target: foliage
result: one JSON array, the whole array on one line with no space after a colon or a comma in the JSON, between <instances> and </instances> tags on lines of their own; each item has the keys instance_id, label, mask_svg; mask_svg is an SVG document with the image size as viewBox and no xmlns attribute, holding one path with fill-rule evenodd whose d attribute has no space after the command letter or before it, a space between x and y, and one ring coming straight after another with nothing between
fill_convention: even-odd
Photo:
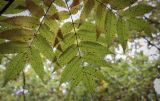
<instances>
[{"instance_id":1,"label":"foliage","mask_svg":"<svg viewBox=\"0 0 160 101\"><path fill-rule=\"evenodd\" d=\"M142 1L132 0L73 0L73 3L69 0L15 0L13 4L12 3L13 8L9 7L9 8L4 14L8 14L18 13L27 10L31 13L27 16L2 16L0 19L0 37L2 40L0 47L1 48L0 53L2 58L5 56L11 56L10 60L4 65L6 66L4 78L4 86L11 80L15 79L20 74L29 66L32 67L35 72L44 84L48 83L47 79L49 75L45 70L47 67L43 64L47 61L50 61L54 68L53 72L57 73L59 70L63 70L60 73L59 84L62 85L67 82L70 86L70 91L73 91L77 85L84 85L88 90L91 95L95 94L97 84L101 82L108 82L108 84L112 84L115 80L110 80L110 77L114 76L114 71L108 74L110 76L106 76L105 71L117 70L116 76L119 76L116 81L122 80L121 76L124 75L125 80L129 77L134 79L128 84L124 81L120 81L122 86L126 85L129 87L135 84L131 82L140 82L138 81L134 81L135 75L137 76L139 72L133 69L132 71L132 66L129 66L131 70L123 71L122 66L118 64L109 62L105 60L105 56L110 54L114 55L117 44L121 44L124 54L127 50L127 42L132 39L134 40L136 35L138 38L147 36L148 37L152 36L152 33L158 32L160 30L151 24L143 18L146 13L152 12L155 8ZM81 12L79 18L78 16L76 21L72 16L77 13ZM144 71L146 72L148 68L146 66L142 66L142 70L140 72ZM106 93L112 94L112 92L115 92L114 89L107 89L110 91ZM116 100L114 96L121 96L118 92L118 95L114 94L112 100ZM127 65L123 67L128 69L128 64L126 62L125 64L121 63L123 65ZM126 74L117 74L121 72L120 71L128 73ZM60 11L59 11L58 7L64 8ZM150 77L149 82L151 78L148 74L145 78ZM70 21L65 21L70 17ZM118 86L116 90L122 88ZM133 65L134 63L137 60L133 60ZM0 5L4 5L3 1ZM146 89L142 87L140 90ZM136 65L141 65L137 63Z\"/></svg>"}]
</instances>

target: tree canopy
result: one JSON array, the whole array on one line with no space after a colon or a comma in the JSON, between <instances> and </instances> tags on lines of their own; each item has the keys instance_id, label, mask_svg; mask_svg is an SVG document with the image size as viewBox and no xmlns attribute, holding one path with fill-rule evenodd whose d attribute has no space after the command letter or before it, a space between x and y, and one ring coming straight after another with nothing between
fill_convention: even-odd
<instances>
[{"instance_id":1,"label":"tree canopy","mask_svg":"<svg viewBox=\"0 0 160 101\"><path fill-rule=\"evenodd\" d=\"M153 86L153 81L159 76L159 53L160 49L159 44L159 39L160 21L159 17L160 7L159 8L160 2L157 0L8 0L0 1L1 12L0 21L0 59L2 67L1 67L0 71L2 75L3 81L0 82L3 88L1 90L6 92L8 91L3 89L7 87L14 87L13 85L22 86L23 100L34 100L39 99L38 96L42 96L42 100L54 100L52 97L58 100L63 100L88 101L92 99L100 101L152 101L150 100L158 101L158 97ZM117 55L116 51L117 47L122 47L122 54L127 55L129 51L129 47L128 43L141 38L143 38L148 44L156 49L158 58L151 60L141 52L136 53L133 57L129 56L125 59L120 59L118 60L114 59ZM48 94L44 97L38 93L46 92ZM5 93L0 94L0 99L6 100L2 97ZM66 90L65 97L62 99L64 90ZM106 59L107 56L112 56L111 60ZM15 100L15 98L9 97L7 100ZM23 83L21 84L16 84L15 81ZM62 91L56 94L53 93L58 91ZM32 96L34 93L37 98ZM27 16L24 12L28 12ZM25 94L25 90L29 92Z\"/></svg>"}]
</instances>

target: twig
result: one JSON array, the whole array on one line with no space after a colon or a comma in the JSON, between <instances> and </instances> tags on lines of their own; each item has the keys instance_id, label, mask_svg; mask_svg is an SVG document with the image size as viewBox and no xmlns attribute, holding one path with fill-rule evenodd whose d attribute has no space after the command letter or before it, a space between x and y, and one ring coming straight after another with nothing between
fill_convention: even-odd
<instances>
[{"instance_id":1,"label":"twig","mask_svg":"<svg viewBox=\"0 0 160 101\"><path fill-rule=\"evenodd\" d=\"M78 43L78 37L75 26L74 22L71 11L67 2L67 0L65 0L66 5L69 12L71 18L72 24L74 31L77 45L78 51L78 53L81 59L82 54L81 56L79 41Z\"/></svg>"},{"instance_id":2,"label":"twig","mask_svg":"<svg viewBox=\"0 0 160 101\"><path fill-rule=\"evenodd\" d=\"M44 20L48 13L48 12L52 5L55 0L52 0L52 1L47 10L46 9L46 13L44 14L42 19L35 33L34 34L34 35L30 44L30 48L32 44L34 39L35 39L36 36L38 32L41 27Z\"/></svg>"},{"instance_id":3,"label":"twig","mask_svg":"<svg viewBox=\"0 0 160 101\"><path fill-rule=\"evenodd\" d=\"M4 6L0 12L0 16L6 11L15 0L4 0L9 2Z\"/></svg>"},{"instance_id":4,"label":"twig","mask_svg":"<svg viewBox=\"0 0 160 101\"><path fill-rule=\"evenodd\" d=\"M160 47L158 47L158 46L154 44L149 40L145 37L142 37L147 41L148 45L149 45L153 46L159 50L160 53Z\"/></svg>"},{"instance_id":5,"label":"twig","mask_svg":"<svg viewBox=\"0 0 160 101\"><path fill-rule=\"evenodd\" d=\"M152 24L159 25L160 25L160 22L153 20L145 16L144 15L144 19L145 19Z\"/></svg>"},{"instance_id":6,"label":"twig","mask_svg":"<svg viewBox=\"0 0 160 101\"><path fill-rule=\"evenodd\" d=\"M22 73L23 79L23 101L26 101L25 91L26 85L26 81L24 69Z\"/></svg>"}]
</instances>

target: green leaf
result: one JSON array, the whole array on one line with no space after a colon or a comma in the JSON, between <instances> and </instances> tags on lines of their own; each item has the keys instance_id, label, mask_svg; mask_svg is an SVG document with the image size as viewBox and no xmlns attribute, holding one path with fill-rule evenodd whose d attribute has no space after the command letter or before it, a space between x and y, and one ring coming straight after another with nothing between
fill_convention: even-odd
<instances>
[{"instance_id":1,"label":"green leaf","mask_svg":"<svg viewBox=\"0 0 160 101\"><path fill-rule=\"evenodd\" d=\"M79 50L75 47L78 47L74 44L73 44L70 46L65 50L64 51L59 57L60 64L65 65L63 64L67 64L70 60L71 61L72 58L75 57L78 51Z\"/></svg>"},{"instance_id":2,"label":"green leaf","mask_svg":"<svg viewBox=\"0 0 160 101\"><path fill-rule=\"evenodd\" d=\"M113 9L118 9L116 10L124 9L126 7L131 5L137 1L138 0L108 0L108 2L111 6Z\"/></svg>"},{"instance_id":3,"label":"green leaf","mask_svg":"<svg viewBox=\"0 0 160 101\"><path fill-rule=\"evenodd\" d=\"M82 60L78 57L74 57L76 58L73 58L71 62L67 64L67 65L63 71L61 77L61 83L68 81L73 79L74 75L76 75L77 72L81 71L82 67L80 67L81 61Z\"/></svg>"},{"instance_id":4,"label":"green leaf","mask_svg":"<svg viewBox=\"0 0 160 101\"><path fill-rule=\"evenodd\" d=\"M53 59L54 55L53 49L52 48L49 44L45 38L40 35L37 35L36 38L35 38L33 43L36 49L37 49L47 58L51 60Z\"/></svg>"},{"instance_id":5,"label":"green leaf","mask_svg":"<svg viewBox=\"0 0 160 101\"><path fill-rule=\"evenodd\" d=\"M101 34L105 32L105 20L107 12L107 11L106 7L102 4L99 4L97 7L96 16L95 20L96 18L96 25L97 39L98 39L100 35Z\"/></svg>"},{"instance_id":6,"label":"green leaf","mask_svg":"<svg viewBox=\"0 0 160 101\"><path fill-rule=\"evenodd\" d=\"M84 30L92 32L96 32L96 27L94 23L86 22L84 22L79 28L79 30Z\"/></svg>"},{"instance_id":7,"label":"green leaf","mask_svg":"<svg viewBox=\"0 0 160 101\"><path fill-rule=\"evenodd\" d=\"M26 5L28 9L31 13L33 15L36 17L40 18L41 17L45 14L43 8L42 8L38 5L33 2L33 0L24 0L26 1Z\"/></svg>"},{"instance_id":8,"label":"green leaf","mask_svg":"<svg viewBox=\"0 0 160 101\"><path fill-rule=\"evenodd\" d=\"M95 1L93 0L86 0L88 1L84 2L84 8L83 8L81 13L80 18L81 23L83 23L87 17L88 17L91 12L93 7L94 7L95 3Z\"/></svg>"},{"instance_id":9,"label":"green leaf","mask_svg":"<svg viewBox=\"0 0 160 101\"><path fill-rule=\"evenodd\" d=\"M56 7L54 6L56 5L52 5L49 10L47 14L50 15L52 15L56 13L57 11ZM50 1L51 0L49 0L49 1Z\"/></svg>"},{"instance_id":10,"label":"green leaf","mask_svg":"<svg viewBox=\"0 0 160 101\"><path fill-rule=\"evenodd\" d=\"M61 28L62 33L65 35L71 32L73 28L73 26L72 22L66 22L66 24L65 22Z\"/></svg>"},{"instance_id":11,"label":"green leaf","mask_svg":"<svg viewBox=\"0 0 160 101\"><path fill-rule=\"evenodd\" d=\"M94 65L102 67L111 67L111 64L104 60L104 57L100 57L95 54L88 53L83 56L84 61L90 64L90 65ZM96 58L95 59L95 57L96 57Z\"/></svg>"},{"instance_id":12,"label":"green leaf","mask_svg":"<svg viewBox=\"0 0 160 101\"><path fill-rule=\"evenodd\" d=\"M77 32L80 37L81 40L84 41L96 41L96 37L97 39L96 34L95 32L91 32L86 30L80 30Z\"/></svg>"},{"instance_id":13,"label":"green leaf","mask_svg":"<svg viewBox=\"0 0 160 101\"><path fill-rule=\"evenodd\" d=\"M146 21L142 19L134 18L132 18L127 20L129 24L129 29L132 30L140 32L144 31L146 34L150 34L156 30L153 28L154 27L150 25L149 22Z\"/></svg>"},{"instance_id":14,"label":"green leaf","mask_svg":"<svg viewBox=\"0 0 160 101\"><path fill-rule=\"evenodd\" d=\"M12 59L7 65L4 77L4 82L3 86L5 86L9 80L15 79L23 69L25 65L27 59L25 58L27 58L25 53L20 53L22 54L19 54L12 58Z\"/></svg>"},{"instance_id":15,"label":"green leaf","mask_svg":"<svg viewBox=\"0 0 160 101\"><path fill-rule=\"evenodd\" d=\"M69 33L66 35L65 35L63 39L60 43L62 46L63 50L65 50L74 43L75 43L75 33L71 33L73 32Z\"/></svg>"},{"instance_id":16,"label":"green leaf","mask_svg":"<svg viewBox=\"0 0 160 101\"><path fill-rule=\"evenodd\" d=\"M0 33L1 32L12 29L17 28L19 27L17 26L15 26L8 23L2 22L0 22L0 27L1 25L0 29Z\"/></svg>"},{"instance_id":17,"label":"green leaf","mask_svg":"<svg viewBox=\"0 0 160 101\"><path fill-rule=\"evenodd\" d=\"M105 80L105 76L103 75L101 71L94 67L91 67L87 66L89 67L84 67L83 72L87 74L88 75L92 76L92 78L96 78L100 80Z\"/></svg>"},{"instance_id":18,"label":"green leaf","mask_svg":"<svg viewBox=\"0 0 160 101\"><path fill-rule=\"evenodd\" d=\"M142 16L147 13L151 12L154 8L151 6L144 4L139 4L137 5L132 7L124 11L121 15L124 16L131 17Z\"/></svg>"},{"instance_id":19,"label":"green leaf","mask_svg":"<svg viewBox=\"0 0 160 101\"><path fill-rule=\"evenodd\" d=\"M59 24L56 20L52 20L52 19L46 17L45 20L45 24L50 28L50 32L51 30L54 34L58 32L60 24L59 26Z\"/></svg>"},{"instance_id":20,"label":"green leaf","mask_svg":"<svg viewBox=\"0 0 160 101\"><path fill-rule=\"evenodd\" d=\"M113 12L109 11L107 14L106 19L106 31L105 36L108 47L109 46L112 44L113 39L116 35L117 31L117 19Z\"/></svg>"},{"instance_id":21,"label":"green leaf","mask_svg":"<svg viewBox=\"0 0 160 101\"><path fill-rule=\"evenodd\" d=\"M87 73L83 72L83 80L82 80L84 84L88 90L91 94L95 92L95 89L96 85L95 80L92 76Z\"/></svg>"},{"instance_id":22,"label":"green leaf","mask_svg":"<svg viewBox=\"0 0 160 101\"><path fill-rule=\"evenodd\" d=\"M127 41L129 37L129 30L128 26L129 28L128 24L124 19L120 18L118 19L117 28L117 32L119 41L122 46L124 52L125 52L127 45Z\"/></svg>"},{"instance_id":23,"label":"green leaf","mask_svg":"<svg viewBox=\"0 0 160 101\"><path fill-rule=\"evenodd\" d=\"M59 6L63 7L67 7L66 6L63 0L55 0L54 3Z\"/></svg>"},{"instance_id":24,"label":"green leaf","mask_svg":"<svg viewBox=\"0 0 160 101\"><path fill-rule=\"evenodd\" d=\"M28 48L28 47L27 43L18 42L14 42L10 41L11 42L5 42L0 44L0 54L7 54L18 53L26 51Z\"/></svg>"},{"instance_id":25,"label":"green leaf","mask_svg":"<svg viewBox=\"0 0 160 101\"><path fill-rule=\"evenodd\" d=\"M13 25L23 27L29 28L33 28L37 27L39 23L38 19L34 18L35 17L25 16L14 16L16 17L12 17L1 20L1 22L3 22Z\"/></svg>"},{"instance_id":26,"label":"green leaf","mask_svg":"<svg viewBox=\"0 0 160 101\"><path fill-rule=\"evenodd\" d=\"M70 17L68 16L70 16L68 11L60 11L58 12L57 12L50 16L51 19L54 20L64 20L68 18Z\"/></svg>"},{"instance_id":27,"label":"green leaf","mask_svg":"<svg viewBox=\"0 0 160 101\"><path fill-rule=\"evenodd\" d=\"M81 41L80 45L82 50L82 51L87 52L88 52L99 55L99 56L103 56L109 53L107 48L101 44L99 43L88 41Z\"/></svg>"},{"instance_id":28,"label":"green leaf","mask_svg":"<svg viewBox=\"0 0 160 101\"><path fill-rule=\"evenodd\" d=\"M45 39L46 38L47 41L51 43L53 43L54 35L54 33L50 31L50 28L45 24L43 24L39 30L41 37L42 35Z\"/></svg>"},{"instance_id":29,"label":"green leaf","mask_svg":"<svg viewBox=\"0 0 160 101\"><path fill-rule=\"evenodd\" d=\"M73 0L72 4L70 5L71 13L74 14L75 14L79 11L81 0Z\"/></svg>"},{"instance_id":30,"label":"green leaf","mask_svg":"<svg viewBox=\"0 0 160 101\"><path fill-rule=\"evenodd\" d=\"M71 86L70 84L71 89L75 88L82 80L83 78L83 74L82 70L77 70L77 71L75 74L74 72L74 76L71 81ZM78 68L81 69L83 67Z\"/></svg>"},{"instance_id":31,"label":"green leaf","mask_svg":"<svg viewBox=\"0 0 160 101\"><path fill-rule=\"evenodd\" d=\"M2 32L0 32L0 38L4 39L13 40L11 41L16 41L25 42L31 40L34 34L33 31L25 29L20 29L16 28L14 29L6 30Z\"/></svg>"},{"instance_id":32,"label":"green leaf","mask_svg":"<svg viewBox=\"0 0 160 101\"><path fill-rule=\"evenodd\" d=\"M34 48L32 48L30 54L30 62L32 67L41 80L44 81L44 77L45 73L43 65L42 59L38 50Z\"/></svg>"}]
</instances>

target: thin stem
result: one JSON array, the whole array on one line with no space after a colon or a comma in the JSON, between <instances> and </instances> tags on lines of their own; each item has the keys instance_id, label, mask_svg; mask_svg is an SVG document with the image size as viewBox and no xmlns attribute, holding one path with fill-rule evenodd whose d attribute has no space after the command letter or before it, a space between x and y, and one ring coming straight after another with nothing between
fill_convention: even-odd
<instances>
[{"instance_id":1,"label":"thin stem","mask_svg":"<svg viewBox=\"0 0 160 101\"><path fill-rule=\"evenodd\" d=\"M50 4L45 13L43 16L42 20L41 20L39 25L35 33L34 34L34 35L30 44L30 48L32 44L34 39L35 39L38 32L42 25L44 20L48 13L48 12L52 5L55 0L52 0L51 4Z\"/></svg>"},{"instance_id":2,"label":"thin stem","mask_svg":"<svg viewBox=\"0 0 160 101\"><path fill-rule=\"evenodd\" d=\"M153 20L145 16L144 15L144 19L145 19L152 24L159 25L160 25L160 22Z\"/></svg>"},{"instance_id":3,"label":"thin stem","mask_svg":"<svg viewBox=\"0 0 160 101\"><path fill-rule=\"evenodd\" d=\"M23 69L22 75L23 77L23 101L26 101L25 91L26 83L25 73Z\"/></svg>"},{"instance_id":4,"label":"thin stem","mask_svg":"<svg viewBox=\"0 0 160 101\"><path fill-rule=\"evenodd\" d=\"M77 45L78 51L78 53L81 59L82 54L81 56L80 46L78 41L78 37L75 26L72 14L68 4L66 0L65 1L66 5L69 12L71 18L72 24L74 31Z\"/></svg>"},{"instance_id":5,"label":"thin stem","mask_svg":"<svg viewBox=\"0 0 160 101\"><path fill-rule=\"evenodd\" d=\"M157 48L157 49L160 53L160 47L158 47L158 46L154 44L149 40L145 37L142 37L147 41L148 45L155 46L153 47Z\"/></svg>"},{"instance_id":6,"label":"thin stem","mask_svg":"<svg viewBox=\"0 0 160 101\"><path fill-rule=\"evenodd\" d=\"M0 16L6 11L15 0L5 0L9 2L4 6L0 12Z\"/></svg>"}]
</instances>

